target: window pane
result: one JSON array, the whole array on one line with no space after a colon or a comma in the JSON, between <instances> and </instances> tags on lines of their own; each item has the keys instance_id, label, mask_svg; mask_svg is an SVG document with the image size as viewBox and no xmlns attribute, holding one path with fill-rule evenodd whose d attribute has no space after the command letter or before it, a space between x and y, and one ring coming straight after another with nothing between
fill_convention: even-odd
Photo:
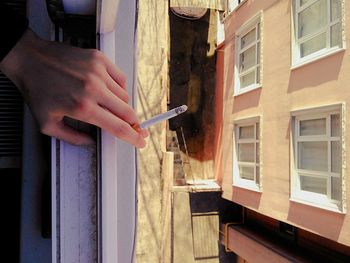
<instances>
[{"instance_id":1,"label":"window pane","mask_svg":"<svg viewBox=\"0 0 350 263\"><path fill-rule=\"evenodd\" d=\"M255 83L255 70L251 72L250 73L245 75L241 77L241 87L239 88L243 88L246 87Z\"/></svg>"},{"instance_id":2,"label":"window pane","mask_svg":"<svg viewBox=\"0 0 350 263\"><path fill-rule=\"evenodd\" d=\"M239 143L238 146L238 161L243 162L254 162L255 154L255 144L253 143Z\"/></svg>"},{"instance_id":3,"label":"window pane","mask_svg":"<svg viewBox=\"0 0 350 263\"><path fill-rule=\"evenodd\" d=\"M311 0L301 0L299 1L300 5L301 6L310 1Z\"/></svg>"},{"instance_id":4,"label":"window pane","mask_svg":"<svg viewBox=\"0 0 350 263\"><path fill-rule=\"evenodd\" d=\"M326 26L327 22L327 0L319 0L301 12L299 13L298 22L298 37L300 38L310 34L314 33L323 27Z\"/></svg>"},{"instance_id":5,"label":"window pane","mask_svg":"<svg viewBox=\"0 0 350 263\"><path fill-rule=\"evenodd\" d=\"M300 45L300 53L301 57L304 57L315 52L324 48L326 48L326 33L323 33L305 42Z\"/></svg>"},{"instance_id":6,"label":"window pane","mask_svg":"<svg viewBox=\"0 0 350 263\"><path fill-rule=\"evenodd\" d=\"M255 65L256 65L256 45L252 46L252 47L240 54L240 72L242 72L249 69Z\"/></svg>"},{"instance_id":7,"label":"window pane","mask_svg":"<svg viewBox=\"0 0 350 263\"><path fill-rule=\"evenodd\" d=\"M260 167L258 166L256 166L256 179L255 180L257 185L260 185Z\"/></svg>"},{"instance_id":8,"label":"window pane","mask_svg":"<svg viewBox=\"0 0 350 263\"><path fill-rule=\"evenodd\" d=\"M337 200L340 201L341 199L342 194L341 183L341 178L332 177L331 180L331 197L333 200Z\"/></svg>"},{"instance_id":9,"label":"window pane","mask_svg":"<svg viewBox=\"0 0 350 263\"><path fill-rule=\"evenodd\" d=\"M339 22L331 27L331 45L332 47L337 46L341 47L342 45L341 41L342 37L341 32L341 27Z\"/></svg>"},{"instance_id":10,"label":"window pane","mask_svg":"<svg viewBox=\"0 0 350 263\"><path fill-rule=\"evenodd\" d=\"M334 137L339 137L340 135L340 115L338 114L334 115L331 115L331 136Z\"/></svg>"},{"instance_id":11,"label":"window pane","mask_svg":"<svg viewBox=\"0 0 350 263\"><path fill-rule=\"evenodd\" d=\"M254 125L250 125L252 126L240 126L239 129L239 139L254 139Z\"/></svg>"},{"instance_id":12,"label":"window pane","mask_svg":"<svg viewBox=\"0 0 350 263\"><path fill-rule=\"evenodd\" d=\"M300 175L300 186L301 190L317 193L323 194L327 194L327 179L325 178L319 178L307 176L304 176Z\"/></svg>"},{"instance_id":13,"label":"window pane","mask_svg":"<svg viewBox=\"0 0 350 263\"><path fill-rule=\"evenodd\" d=\"M256 40L256 30L255 28L253 29L241 38L241 49L242 49L252 43Z\"/></svg>"},{"instance_id":14,"label":"window pane","mask_svg":"<svg viewBox=\"0 0 350 263\"><path fill-rule=\"evenodd\" d=\"M341 6L341 1L339 0L331 0L331 21L332 21L336 20L340 18Z\"/></svg>"},{"instance_id":15,"label":"window pane","mask_svg":"<svg viewBox=\"0 0 350 263\"><path fill-rule=\"evenodd\" d=\"M319 171L327 171L328 169L327 146L327 142L300 142L298 143L299 151L299 155L298 160L299 158L299 163L298 168L301 169Z\"/></svg>"},{"instance_id":16,"label":"window pane","mask_svg":"<svg viewBox=\"0 0 350 263\"><path fill-rule=\"evenodd\" d=\"M260 37L260 23L258 23L257 26L257 38L259 41Z\"/></svg>"},{"instance_id":17,"label":"window pane","mask_svg":"<svg viewBox=\"0 0 350 263\"><path fill-rule=\"evenodd\" d=\"M253 180L254 180L254 167L249 167L240 165L239 168L240 177L244 179Z\"/></svg>"},{"instance_id":18,"label":"window pane","mask_svg":"<svg viewBox=\"0 0 350 263\"><path fill-rule=\"evenodd\" d=\"M256 139L259 140L259 139L260 133L259 135L260 132L259 123L256 123Z\"/></svg>"},{"instance_id":19,"label":"window pane","mask_svg":"<svg viewBox=\"0 0 350 263\"><path fill-rule=\"evenodd\" d=\"M317 135L325 135L326 133L326 118L321 118L323 119L318 119L306 120L300 121L300 136Z\"/></svg>"},{"instance_id":20,"label":"window pane","mask_svg":"<svg viewBox=\"0 0 350 263\"><path fill-rule=\"evenodd\" d=\"M337 173L341 173L341 148L340 141L332 141L331 144L331 165L331 171Z\"/></svg>"}]
</instances>

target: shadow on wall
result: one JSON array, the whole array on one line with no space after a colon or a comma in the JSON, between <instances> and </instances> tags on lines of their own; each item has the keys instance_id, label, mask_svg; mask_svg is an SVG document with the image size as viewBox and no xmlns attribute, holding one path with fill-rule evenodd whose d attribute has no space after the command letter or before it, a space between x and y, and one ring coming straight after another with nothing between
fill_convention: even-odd
<instances>
[{"instance_id":1,"label":"shadow on wall","mask_svg":"<svg viewBox=\"0 0 350 263\"><path fill-rule=\"evenodd\" d=\"M189 20L178 17L169 11L170 23L170 67L169 71L170 85L170 109L186 103L189 107L186 113L170 120L170 129L177 132L178 138L182 138L181 127L182 127L188 150L189 156L201 161L214 160L215 118L215 96L216 54L211 55L210 48L215 39L209 32L210 24L210 16L216 14L208 10L206 14L201 18L197 20ZM183 143L180 143L181 150L184 151Z\"/></svg>"},{"instance_id":2,"label":"shadow on wall","mask_svg":"<svg viewBox=\"0 0 350 263\"><path fill-rule=\"evenodd\" d=\"M262 193L253 191L246 189L238 187L233 186L232 197L232 201L241 205L245 207L251 207L249 208L259 209L261 198Z\"/></svg>"},{"instance_id":3,"label":"shadow on wall","mask_svg":"<svg viewBox=\"0 0 350 263\"><path fill-rule=\"evenodd\" d=\"M260 89L253 90L249 92L245 93L234 98L233 108L232 112L233 114L249 108L257 107L259 104L261 93L262 88L258 88Z\"/></svg>"},{"instance_id":4,"label":"shadow on wall","mask_svg":"<svg viewBox=\"0 0 350 263\"><path fill-rule=\"evenodd\" d=\"M289 80L288 93L294 92L304 88L317 87L321 85L330 81L334 81L338 79L339 74L342 64L344 56L344 51L339 53L331 56L317 61L308 65L302 66L301 70L297 69L292 70L290 76ZM313 65L317 63L317 67Z\"/></svg>"},{"instance_id":5,"label":"shadow on wall","mask_svg":"<svg viewBox=\"0 0 350 263\"><path fill-rule=\"evenodd\" d=\"M336 213L315 207L294 202L290 202L290 205L288 213L288 221L292 222L304 228L313 230L317 233L319 233L323 236L325 236L330 239L337 241L341 232L345 217L345 215L343 214Z\"/></svg>"}]
</instances>

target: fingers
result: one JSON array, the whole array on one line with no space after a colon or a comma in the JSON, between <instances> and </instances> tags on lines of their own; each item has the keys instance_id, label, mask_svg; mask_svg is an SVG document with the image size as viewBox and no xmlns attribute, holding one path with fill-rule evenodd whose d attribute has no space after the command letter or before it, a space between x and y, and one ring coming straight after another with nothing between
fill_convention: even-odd
<instances>
[{"instance_id":1,"label":"fingers","mask_svg":"<svg viewBox=\"0 0 350 263\"><path fill-rule=\"evenodd\" d=\"M132 124L131 126L134 130L140 134L141 134L142 137L145 138L149 136L149 133L147 129L142 129L139 124L135 123L136 124Z\"/></svg>"},{"instance_id":2,"label":"fingers","mask_svg":"<svg viewBox=\"0 0 350 263\"><path fill-rule=\"evenodd\" d=\"M145 141L142 135L133 129L128 122L119 118L107 110L100 107L96 107L94 111L94 116L89 121L90 123L100 127L100 128L104 129L113 135L139 148L143 148L145 145Z\"/></svg>"},{"instance_id":3,"label":"fingers","mask_svg":"<svg viewBox=\"0 0 350 263\"><path fill-rule=\"evenodd\" d=\"M122 88L110 75L106 74L108 76L105 76L106 84L109 90L115 95L121 99L125 102L128 103L129 99L128 93L126 92L125 88Z\"/></svg>"},{"instance_id":4,"label":"fingers","mask_svg":"<svg viewBox=\"0 0 350 263\"><path fill-rule=\"evenodd\" d=\"M105 58L106 68L108 73L116 83L118 83L121 88L125 89L126 87L126 78L123 72L106 57Z\"/></svg>"},{"instance_id":5,"label":"fingers","mask_svg":"<svg viewBox=\"0 0 350 263\"><path fill-rule=\"evenodd\" d=\"M86 134L78 131L64 124L63 120L52 125L50 131L44 133L48 134L60 140L66 141L67 142L73 145L89 145L94 144L94 142L92 138Z\"/></svg>"},{"instance_id":6,"label":"fingers","mask_svg":"<svg viewBox=\"0 0 350 263\"><path fill-rule=\"evenodd\" d=\"M118 97L108 90L102 94L100 98L97 99L98 104L105 108L118 117L131 125L132 124L139 123L134 110L133 109L130 105L126 103Z\"/></svg>"}]
</instances>

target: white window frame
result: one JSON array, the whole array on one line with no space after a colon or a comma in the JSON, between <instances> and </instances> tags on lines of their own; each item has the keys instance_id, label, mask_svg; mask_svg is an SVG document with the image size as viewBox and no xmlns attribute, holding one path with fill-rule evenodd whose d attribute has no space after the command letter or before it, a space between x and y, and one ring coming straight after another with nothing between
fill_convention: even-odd
<instances>
[{"instance_id":1,"label":"white window frame","mask_svg":"<svg viewBox=\"0 0 350 263\"><path fill-rule=\"evenodd\" d=\"M261 124L261 117L259 116L257 117L253 117L234 121L233 144L233 185L239 187L244 188L255 191L261 192L262 172L262 153L261 149L262 149L261 137L262 133ZM254 143L255 147L254 156L254 163L240 162L238 160L238 145L242 143ZM240 164L243 164L247 166L254 166L254 180L245 179L240 176L239 167ZM239 133L239 128L246 126L254 126L254 139L238 139ZM259 154L259 163L256 159L257 151ZM259 126L258 133L258 140L257 137L257 125ZM259 172L259 177L257 180L257 168ZM258 142L259 147L256 146Z\"/></svg>"},{"instance_id":2,"label":"white window frame","mask_svg":"<svg viewBox=\"0 0 350 263\"><path fill-rule=\"evenodd\" d=\"M327 10L328 18L328 22L326 26L318 31L298 39L298 14L307 8L321 0L311 0L307 3L300 7L299 4L299 0L293 0L292 9L293 10L292 15L292 70L299 67L329 56L345 50L346 44L345 39L344 22L343 24L344 14L344 1L340 0L341 4L340 19L331 22L331 14L330 1L332 0L327 0L328 9ZM302 58L300 54L300 44L301 44L325 32L326 32L327 43L325 48L321 49ZM341 46L337 46L331 47L330 28L340 22L341 32Z\"/></svg>"},{"instance_id":3,"label":"white window frame","mask_svg":"<svg viewBox=\"0 0 350 263\"><path fill-rule=\"evenodd\" d=\"M137 170L136 149L131 145L116 138L109 133L102 130L101 135L100 163L101 175L99 202L100 222L100 254L101 262L108 263L135 262L135 256L137 217ZM112 62L118 65L125 74L128 79L126 89L131 99L131 105L133 108L136 100L136 61L137 41L135 32L136 28L135 24L136 20L137 6L136 1L100 0L97 3L98 11L98 29L100 37L99 48Z\"/></svg>"},{"instance_id":4,"label":"white window frame","mask_svg":"<svg viewBox=\"0 0 350 263\"><path fill-rule=\"evenodd\" d=\"M345 142L344 135L345 137L345 125L343 120L344 116L344 111L345 105L340 104L311 109L292 111L291 132L291 196L291 200L305 204L337 212L344 213L346 209L344 200L345 196L344 190L345 170L344 166L345 156L344 146ZM308 141L327 142L328 166L328 171L319 171L298 169L298 142L305 142ZM300 189L300 175L321 178L327 179L327 193L326 195L303 190ZM326 118L326 135L310 135L300 136L300 121L307 120L319 119L322 118ZM342 167L340 173L331 172L331 141L339 141L341 145L341 161ZM342 192L341 200L335 200L331 199L331 177L336 177L341 179L342 185L341 194ZM339 113L340 121L340 136L336 137L331 137L331 115L334 115Z\"/></svg>"},{"instance_id":5,"label":"white window frame","mask_svg":"<svg viewBox=\"0 0 350 263\"><path fill-rule=\"evenodd\" d=\"M226 6L228 13L232 12L239 8L242 4L246 2L248 0L226 0Z\"/></svg>"},{"instance_id":6,"label":"white window frame","mask_svg":"<svg viewBox=\"0 0 350 263\"><path fill-rule=\"evenodd\" d=\"M258 88L262 87L262 53L263 31L263 14L261 10L260 12L250 19L245 23L236 31L235 38L235 64L234 73L235 71L234 78L234 96L240 95ZM250 48L255 45L256 49L256 62L254 66L248 69L243 72L239 72L240 54ZM259 81L257 79L257 74L255 74L255 83L252 84L246 87L242 88L240 83L241 77L250 73L257 70L260 66ZM256 30L256 37L254 42L250 44L246 47L241 50L241 38L255 28ZM258 25L260 25L260 35L258 40ZM258 53L258 44L260 44L260 49ZM259 64L258 60L259 58Z\"/></svg>"}]
</instances>

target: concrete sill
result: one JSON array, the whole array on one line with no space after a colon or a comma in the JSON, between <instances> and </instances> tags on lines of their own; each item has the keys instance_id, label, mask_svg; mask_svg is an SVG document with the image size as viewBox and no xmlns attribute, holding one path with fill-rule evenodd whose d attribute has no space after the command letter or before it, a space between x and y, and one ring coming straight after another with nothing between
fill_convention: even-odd
<instances>
[{"instance_id":1,"label":"concrete sill","mask_svg":"<svg viewBox=\"0 0 350 263\"><path fill-rule=\"evenodd\" d=\"M188 180L186 181L186 185L180 186L173 186L172 191L173 192L219 192L221 191L221 187L217 184L215 180L203 180L200 179L196 180Z\"/></svg>"}]
</instances>

